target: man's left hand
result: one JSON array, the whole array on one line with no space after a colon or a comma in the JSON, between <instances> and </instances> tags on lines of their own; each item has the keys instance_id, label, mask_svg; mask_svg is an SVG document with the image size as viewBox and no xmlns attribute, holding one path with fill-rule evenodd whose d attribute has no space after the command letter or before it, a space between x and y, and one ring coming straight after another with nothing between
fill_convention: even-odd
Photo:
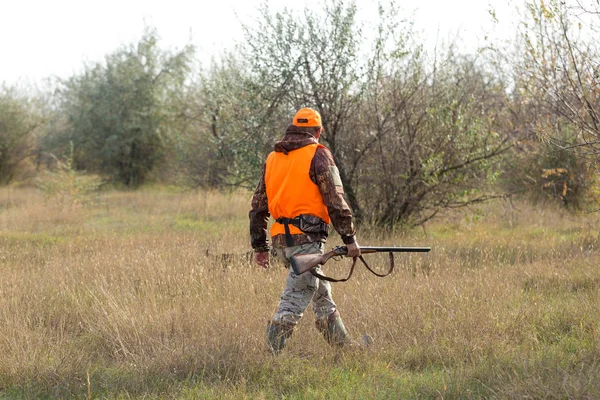
<instances>
[{"instance_id":1,"label":"man's left hand","mask_svg":"<svg viewBox=\"0 0 600 400\"><path fill-rule=\"evenodd\" d=\"M254 255L254 262L256 263L265 269L267 269L269 265L269 252L255 252Z\"/></svg>"}]
</instances>

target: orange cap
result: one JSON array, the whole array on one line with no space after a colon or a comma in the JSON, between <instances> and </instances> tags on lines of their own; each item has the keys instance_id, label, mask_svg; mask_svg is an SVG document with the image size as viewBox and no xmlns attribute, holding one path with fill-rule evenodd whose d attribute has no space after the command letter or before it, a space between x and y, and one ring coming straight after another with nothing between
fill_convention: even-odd
<instances>
[{"instance_id":1,"label":"orange cap","mask_svg":"<svg viewBox=\"0 0 600 400\"><path fill-rule=\"evenodd\" d=\"M301 108L296 114L293 119L292 124L299 127L318 127L322 126L320 114L316 110L309 108Z\"/></svg>"}]
</instances>

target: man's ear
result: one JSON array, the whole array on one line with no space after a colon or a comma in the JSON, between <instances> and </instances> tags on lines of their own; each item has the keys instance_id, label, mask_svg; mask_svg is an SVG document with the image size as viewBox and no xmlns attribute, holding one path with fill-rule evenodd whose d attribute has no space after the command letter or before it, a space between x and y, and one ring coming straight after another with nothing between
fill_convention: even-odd
<instances>
[{"instance_id":1,"label":"man's ear","mask_svg":"<svg viewBox=\"0 0 600 400\"><path fill-rule=\"evenodd\" d=\"M323 132L323 128L321 127L320 126L317 132L316 130L315 138L319 139L322 132Z\"/></svg>"}]
</instances>

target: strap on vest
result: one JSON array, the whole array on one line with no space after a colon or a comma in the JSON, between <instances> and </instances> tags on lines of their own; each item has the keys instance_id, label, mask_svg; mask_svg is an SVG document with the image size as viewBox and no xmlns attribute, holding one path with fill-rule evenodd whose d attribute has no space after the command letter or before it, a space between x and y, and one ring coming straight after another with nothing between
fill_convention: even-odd
<instances>
[{"instance_id":1,"label":"strap on vest","mask_svg":"<svg viewBox=\"0 0 600 400\"><path fill-rule=\"evenodd\" d=\"M289 228L289 225L293 219L285 218L286 217L281 217L275 221L284 225L286 243L287 247L292 247L293 245L292 239Z\"/></svg>"}]
</instances>

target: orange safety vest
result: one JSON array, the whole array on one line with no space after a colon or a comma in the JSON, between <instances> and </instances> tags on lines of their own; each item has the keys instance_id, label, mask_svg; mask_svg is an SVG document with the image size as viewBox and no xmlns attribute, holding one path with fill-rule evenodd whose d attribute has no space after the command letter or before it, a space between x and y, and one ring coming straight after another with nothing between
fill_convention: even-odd
<instances>
[{"instance_id":1,"label":"orange safety vest","mask_svg":"<svg viewBox=\"0 0 600 400\"><path fill-rule=\"evenodd\" d=\"M271 152L266 160L265 181L269 212L274 219L285 217L294 218L302 214L310 214L320 217L325 223L330 224L330 218L318 186L310 179L309 172L312 161L318 147L326 148L319 144L312 144L289 152L286 156L283 152ZM285 233L284 225L276 221L271 227L270 233L272 237ZM290 234L302 234L301 230L290 224L289 226Z\"/></svg>"}]
</instances>

